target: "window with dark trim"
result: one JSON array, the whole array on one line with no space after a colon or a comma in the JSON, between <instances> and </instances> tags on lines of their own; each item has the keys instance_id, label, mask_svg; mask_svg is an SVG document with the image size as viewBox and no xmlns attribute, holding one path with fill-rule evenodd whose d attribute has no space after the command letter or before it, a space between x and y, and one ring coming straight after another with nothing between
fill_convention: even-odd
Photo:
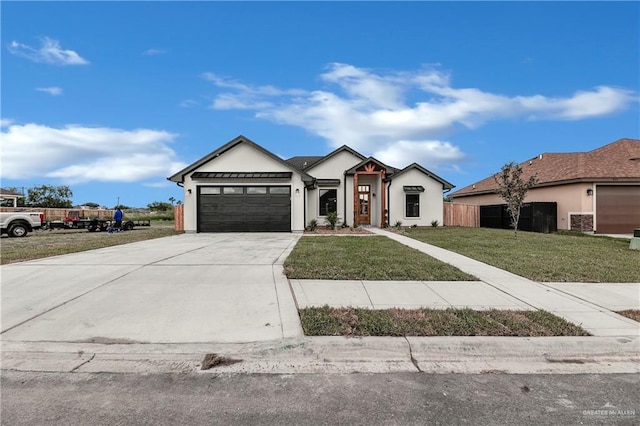
<instances>
[{"instance_id":1,"label":"window with dark trim","mask_svg":"<svg viewBox=\"0 0 640 426\"><path fill-rule=\"evenodd\" d=\"M337 212L337 189L319 189L319 216L326 216L330 212Z\"/></svg>"},{"instance_id":2,"label":"window with dark trim","mask_svg":"<svg viewBox=\"0 0 640 426\"><path fill-rule=\"evenodd\" d=\"M405 213L406 211L406 217L420 217L420 211L419 204L420 194L405 194L406 208Z\"/></svg>"}]
</instances>

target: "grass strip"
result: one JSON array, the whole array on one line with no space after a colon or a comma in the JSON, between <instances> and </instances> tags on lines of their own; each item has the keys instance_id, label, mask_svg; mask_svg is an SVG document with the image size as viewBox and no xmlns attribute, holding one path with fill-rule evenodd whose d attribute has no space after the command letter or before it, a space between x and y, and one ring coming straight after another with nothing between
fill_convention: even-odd
<instances>
[{"instance_id":1,"label":"grass strip","mask_svg":"<svg viewBox=\"0 0 640 426\"><path fill-rule=\"evenodd\" d=\"M640 282L640 251L629 249L629 240L564 231L552 234L545 234L519 231L516 239L512 230L480 228L445 227L406 228L403 232L407 236L458 253L535 281L554 282L592 282L615 283Z\"/></svg>"},{"instance_id":2,"label":"grass strip","mask_svg":"<svg viewBox=\"0 0 640 426\"><path fill-rule=\"evenodd\" d=\"M551 336L590 336L587 332L580 327L570 323L563 319L543 310L533 311L508 311L500 310L476 311L469 309L395 309L377 310L354 308L333 308L326 306L322 307L300 309L299 313L305 335L312 336L347 336L351 337L374 336L507 336L528 337Z\"/></svg>"},{"instance_id":3,"label":"grass strip","mask_svg":"<svg viewBox=\"0 0 640 426\"><path fill-rule=\"evenodd\" d=\"M437 281L464 281L477 280L473 277L452 266L437 260L423 253L382 236L361 237L357 236L336 236L310 237L300 238L284 265L285 274L291 279L365 280L414 280Z\"/></svg>"}]
</instances>

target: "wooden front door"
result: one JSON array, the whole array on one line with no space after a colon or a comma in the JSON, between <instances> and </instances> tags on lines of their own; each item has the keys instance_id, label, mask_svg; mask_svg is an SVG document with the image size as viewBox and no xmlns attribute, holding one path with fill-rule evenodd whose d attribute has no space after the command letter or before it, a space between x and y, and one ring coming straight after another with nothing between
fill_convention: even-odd
<instances>
[{"instance_id":1,"label":"wooden front door","mask_svg":"<svg viewBox=\"0 0 640 426\"><path fill-rule=\"evenodd\" d=\"M364 225L370 224L370 189L370 185L358 185L358 200L359 198L358 207L358 216L359 224Z\"/></svg>"}]
</instances>

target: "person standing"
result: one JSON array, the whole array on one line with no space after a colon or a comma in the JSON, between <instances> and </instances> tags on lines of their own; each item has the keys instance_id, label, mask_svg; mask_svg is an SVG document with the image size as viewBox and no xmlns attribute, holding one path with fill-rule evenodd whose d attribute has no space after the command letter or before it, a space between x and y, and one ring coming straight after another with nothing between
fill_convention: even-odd
<instances>
[{"instance_id":1,"label":"person standing","mask_svg":"<svg viewBox=\"0 0 640 426\"><path fill-rule=\"evenodd\" d=\"M123 215L123 213L119 206L116 210L113 217L114 221L114 228L120 229L122 225Z\"/></svg>"}]
</instances>

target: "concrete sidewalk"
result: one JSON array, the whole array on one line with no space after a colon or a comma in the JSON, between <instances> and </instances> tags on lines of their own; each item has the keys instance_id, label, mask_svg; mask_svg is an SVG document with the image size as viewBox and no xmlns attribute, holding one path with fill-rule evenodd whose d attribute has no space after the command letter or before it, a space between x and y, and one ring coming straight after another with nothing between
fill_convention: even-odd
<instances>
[{"instance_id":1,"label":"concrete sidewalk","mask_svg":"<svg viewBox=\"0 0 640 426\"><path fill-rule=\"evenodd\" d=\"M319 307L326 305L333 307L352 306L350 307L377 309L399 308L410 309L425 307L436 309L457 308L470 308L476 310L486 310L494 308L508 310L535 310L535 308L481 281L459 281L437 282L407 281L389 281L295 280L290 280L298 308Z\"/></svg>"}]
</instances>

